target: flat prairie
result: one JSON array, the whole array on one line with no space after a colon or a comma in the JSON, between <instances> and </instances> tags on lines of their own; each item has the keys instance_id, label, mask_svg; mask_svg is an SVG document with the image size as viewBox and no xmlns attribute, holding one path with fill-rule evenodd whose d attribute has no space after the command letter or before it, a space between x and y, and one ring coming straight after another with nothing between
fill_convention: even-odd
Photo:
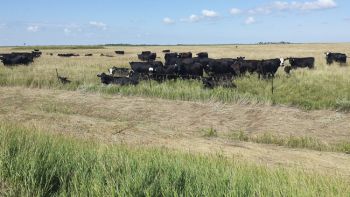
<instances>
[{"instance_id":1,"label":"flat prairie","mask_svg":"<svg viewBox=\"0 0 350 197\"><path fill-rule=\"evenodd\" d=\"M350 69L348 65L326 65L324 52L328 51L350 53L350 44L301 44L279 45L157 46L128 46L76 48L42 47L43 55L28 66L3 67L0 63L0 123L41 131L50 136L63 136L84 141L88 140L107 145L119 145L130 147L164 149L172 151L189 153L195 155L222 155L229 160L236 160L273 169L279 168L288 169L301 169L305 171L331 177L340 175L346 182L350 180L350 97ZM247 59L259 59L297 57L316 57L315 68L293 70L289 76L280 68L274 81L275 93L271 94L271 80L259 80L256 74L235 78L236 89L217 88L212 90L204 89L200 81L171 81L163 83L145 81L136 86L123 87L102 85L96 75L113 66L128 67L130 61L137 61L137 53L146 50L157 52L158 60L163 61L163 49L169 49L175 52L208 52L210 58L234 58L243 56ZM1 47L0 53L30 51L30 48ZM56 67L60 75L68 76L72 83L67 85L60 84L56 78ZM63 58L56 55L60 53L77 53L80 57ZM125 50L125 55L114 54L115 50ZM113 57L100 56L102 53ZM84 54L94 54L87 58Z\"/></svg>"}]
</instances>

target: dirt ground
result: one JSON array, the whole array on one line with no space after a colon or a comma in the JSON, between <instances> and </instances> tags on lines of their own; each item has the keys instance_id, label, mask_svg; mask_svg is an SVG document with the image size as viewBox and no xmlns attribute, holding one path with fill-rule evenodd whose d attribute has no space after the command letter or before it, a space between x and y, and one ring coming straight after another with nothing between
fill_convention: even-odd
<instances>
[{"instance_id":1,"label":"dirt ground","mask_svg":"<svg viewBox=\"0 0 350 197\"><path fill-rule=\"evenodd\" d=\"M281 106L230 104L176 101L148 98L103 95L78 91L71 91L35 89L16 87L0 87L0 121L7 121L22 125L73 137L97 139L107 143L123 143L133 146L163 147L196 153L213 154L220 153L232 158L251 161L260 164L270 166L295 166L309 170L315 170L319 172L336 173L350 177L350 155L340 153L315 151L303 149L294 149L272 145L268 145L246 142L234 141L228 137L232 132L243 131L250 135L258 135L267 132L281 136L310 136L329 143L350 140L350 114L326 110L314 111L303 111L299 109ZM215 128L218 132L218 137L204 137L203 129Z\"/></svg>"}]
</instances>

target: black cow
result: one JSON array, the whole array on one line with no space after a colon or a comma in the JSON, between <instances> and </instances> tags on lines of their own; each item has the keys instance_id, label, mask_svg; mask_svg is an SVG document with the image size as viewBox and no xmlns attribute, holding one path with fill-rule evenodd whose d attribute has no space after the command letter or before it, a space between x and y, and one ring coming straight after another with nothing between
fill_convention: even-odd
<instances>
[{"instance_id":1,"label":"black cow","mask_svg":"<svg viewBox=\"0 0 350 197\"><path fill-rule=\"evenodd\" d=\"M93 54L85 54L85 56L93 56Z\"/></svg>"},{"instance_id":2,"label":"black cow","mask_svg":"<svg viewBox=\"0 0 350 197\"><path fill-rule=\"evenodd\" d=\"M232 66L236 74L236 75L241 76L245 75L248 71L251 74L257 71L258 65L262 62L259 60L245 60L245 57L238 57L235 62Z\"/></svg>"},{"instance_id":3,"label":"black cow","mask_svg":"<svg viewBox=\"0 0 350 197\"><path fill-rule=\"evenodd\" d=\"M178 58L179 60L178 55L178 53L166 53L164 57L165 61L165 66L172 65L173 65L177 64Z\"/></svg>"},{"instance_id":4,"label":"black cow","mask_svg":"<svg viewBox=\"0 0 350 197\"><path fill-rule=\"evenodd\" d=\"M233 83L233 81L229 79L230 80L224 80L226 79L222 80L223 79L219 80L216 80L212 77L208 77L206 78L202 78L202 81L204 88L212 89L219 86L219 87L228 88L234 88L238 87Z\"/></svg>"},{"instance_id":5,"label":"black cow","mask_svg":"<svg viewBox=\"0 0 350 197\"><path fill-rule=\"evenodd\" d=\"M115 67L115 66L109 69L109 74L113 76L117 75L122 76L127 76L129 74L130 70L129 68L125 68Z\"/></svg>"},{"instance_id":6,"label":"black cow","mask_svg":"<svg viewBox=\"0 0 350 197\"><path fill-rule=\"evenodd\" d=\"M17 55L11 54L2 54L0 58L0 59L5 66L19 65L20 64L27 65L31 63L33 63L34 56L30 55L18 54Z\"/></svg>"},{"instance_id":7,"label":"black cow","mask_svg":"<svg viewBox=\"0 0 350 197\"><path fill-rule=\"evenodd\" d=\"M153 53L149 51L144 51L140 54L138 54L138 59L142 61L155 61L157 54L155 53Z\"/></svg>"},{"instance_id":8,"label":"black cow","mask_svg":"<svg viewBox=\"0 0 350 197\"><path fill-rule=\"evenodd\" d=\"M126 53L123 51L115 51L116 54L120 55L124 55Z\"/></svg>"},{"instance_id":9,"label":"black cow","mask_svg":"<svg viewBox=\"0 0 350 197\"><path fill-rule=\"evenodd\" d=\"M289 60L290 65L292 69L302 68L309 67L307 68L312 69L314 68L315 58L313 57L306 57L300 58L291 57L286 59L287 60Z\"/></svg>"},{"instance_id":10,"label":"black cow","mask_svg":"<svg viewBox=\"0 0 350 197\"><path fill-rule=\"evenodd\" d=\"M59 57L75 57L79 56L79 54L69 53L65 53L67 54L58 54Z\"/></svg>"},{"instance_id":11,"label":"black cow","mask_svg":"<svg viewBox=\"0 0 350 197\"><path fill-rule=\"evenodd\" d=\"M155 80L160 81L176 79L179 77L179 67L176 63L175 65L170 65L163 67L155 67L153 71L151 73L151 77Z\"/></svg>"},{"instance_id":12,"label":"black cow","mask_svg":"<svg viewBox=\"0 0 350 197\"><path fill-rule=\"evenodd\" d=\"M41 55L41 51L40 53L33 52L31 53L16 53L4 54L0 54L0 59L3 63L5 66L18 65L20 64L27 65L33 62L35 57L36 58L39 57Z\"/></svg>"},{"instance_id":13,"label":"black cow","mask_svg":"<svg viewBox=\"0 0 350 197\"><path fill-rule=\"evenodd\" d=\"M159 67L163 67L163 63L159 61L154 61L152 62L131 62L129 63L133 72L138 73L142 75L147 75L151 72L156 68Z\"/></svg>"},{"instance_id":14,"label":"black cow","mask_svg":"<svg viewBox=\"0 0 350 197\"><path fill-rule=\"evenodd\" d=\"M198 79L202 77L203 77L203 73L204 65L197 60L199 59L193 58L187 58L183 59L179 59L176 65L177 67L177 73L179 76L180 77L184 79Z\"/></svg>"},{"instance_id":15,"label":"black cow","mask_svg":"<svg viewBox=\"0 0 350 197\"><path fill-rule=\"evenodd\" d=\"M247 71L248 72L251 74L257 71L258 66L261 62L261 60L242 60L243 72L244 75Z\"/></svg>"},{"instance_id":16,"label":"black cow","mask_svg":"<svg viewBox=\"0 0 350 197\"><path fill-rule=\"evenodd\" d=\"M259 79L262 74L263 78L270 77L274 77L275 75L275 74L280 66L284 66L284 58L275 58L277 59L273 59L261 60L260 64L258 64L257 72L259 75Z\"/></svg>"},{"instance_id":17,"label":"black cow","mask_svg":"<svg viewBox=\"0 0 350 197\"><path fill-rule=\"evenodd\" d=\"M197 57L200 58L208 58L209 57L207 52L201 52L197 54Z\"/></svg>"},{"instance_id":18,"label":"black cow","mask_svg":"<svg viewBox=\"0 0 350 197\"><path fill-rule=\"evenodd\" d=\"M242 76L246 74L248 71L251 75L252 74L257 71L258 67L258 66L261 62L261 60L245 60L245 57L238 57L236 62L233 64L233 68L236 74L240 76Z\"/></svg>"},{"instance_id":19,"label":"black cow","mask_svg":"<svg viewBox=\"0 0 350 197\"><path fill-rule=\"evenodd\" d=\"M116 77L108 75L104 73L100 73L102 74L98 74L97 77L99 77L101 79L101 83L108 85L109 84L115 84L123 86L126 85L137 85L139 82L135 74L134 76L129 78L130 77Z\"/></svg>"},{"instance_id":20,"label":"black cow","mask_svg":"<svg viewBox=\"0 0 350 197\"><path fill-rule=\"evenodd\" d=\"M9 58L13 58L17 56L25 56L29 57L36 58L40 57L42 54L42 52L40 52L32 51L31 53L25 52L13 52L9 54L2 54L2 56L5 56Z\"/></svg>"},{"instance_id":21,"label":"black cow","mask_svg":"<svg viewBox=\"0 0 350 197\"><path fill-rule=\"evenodd\" d=\"M184 59L187 58L192 58L192 53L190 52L182 52L184 53L179 53L178 56L178 58Z\"/></svg>"},{"instance_id":22,"label":"black cow","mask_svg":"<svg viewBox=\"0 0 350 197\"><path fill-rule=\"evenodd\" d=\"M42 52L37 49L36 49L33 51L32 52L34 58L39 58L42 54Z\"/></svg>"},{"instance_id":23,"label":"black cow","mask_svg":"<svg viewBox=\"0 0 350 197\"><path fill-rule=\"evenodd\" d=\"M333 62L337 62L343 64L345 64L347 60L347 55L342 53L336 53L329 52L325 53L326 55L326 60L328 65L332 64Z\"/></svg>"},{"instance_id":24,"label":"black cow","mask_svg":"<svg viewBox=\"0 0 350 197\"><path fill-rule=\"evenodd\" d=\"M109 57L113 57L115 56L103 54L100 54L100 56Z\"/></svg>"},{"instance_id":25,"label":"black cow","mask_svg":"<svg viewBox=\"0 0 350 197\"><path fill-rule=\"evenodd\" d=\"M171 51L168 49L161 51L164 53L169 53Z\"/></svg>"},{"instance_id":26,"label":"black cow","mask_svg":"<svg viewBox=\"0 0 350 197\"><path fill-rule=\"evenodd\" d=\"M230 79L234 76L236 75L236 74L232 66L235 62L236 60L228 58L225 58L221 59L209 59L207 64L204 67L205 72L210 76L217 80L221 78Z\"/></svg>"}]
</instances>

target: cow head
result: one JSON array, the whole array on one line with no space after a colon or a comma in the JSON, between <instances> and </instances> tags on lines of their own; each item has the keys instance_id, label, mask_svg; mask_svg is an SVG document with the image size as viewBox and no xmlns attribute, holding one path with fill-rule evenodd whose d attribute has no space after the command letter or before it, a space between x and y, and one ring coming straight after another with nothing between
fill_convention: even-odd
<instances>
[{"instance_id":1,"label":"cow head","mask_svg":"<svg viewBox=\"0 0 350 197\"><path fill-rule=\"evenodd\" d=\"M332 52L325 52L324 54L327 56L330 56L328 55Z\"/></svg>"},{"instance_id":2,"label":"cow head","mask_svg":"<svg viewBox=\"0 0 350 197\"><path fill-rule=\"evenodd\" d=\"M280 66L284 66L284 64L285 58L281 57L283 58L280 58Z\"/></svg>"},{"instance_id":3,"label":"cow head","mask_svg":"<svg viewBox=\"0 0 350 197\"><path fill-rule=\"evenodd\" d=\"M245 60L245 57L237 57L237 61L241 61Z\"/></svg>"},{"instance_id":4,"label":"cow head","mask_svg":"<svg viewBox=\"0 0 350 197\"><path fill-rule=\"evenodd\" d=\"M97 77L101 77L100 78L107 76L108 75L104 73L101 73L97 74Z\"/></svg>"},{"instance_id":5,"label":"cow head","mask_svg":"<svg viewBox=\"0 0 350 197\"><path fill-rule=\"evenodd\" d=\"M110 68L109 70L109 74L112 75L113 75L114 69L115 68Z\"/></svg>"}]
</instances>

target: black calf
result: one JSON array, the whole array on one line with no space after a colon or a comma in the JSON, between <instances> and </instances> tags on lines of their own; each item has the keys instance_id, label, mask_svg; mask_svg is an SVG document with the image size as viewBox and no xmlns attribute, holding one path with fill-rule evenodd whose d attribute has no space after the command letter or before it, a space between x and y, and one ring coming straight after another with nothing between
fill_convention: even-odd
<instances>
[{"instance_id":1,"label":"black calf","mask_svg":"<svg viewBox=\"0 0 350 197\"><path fill-rule=\"evenodd\" d=\"M99 77L101 79L101 83L108 85L109 84L114 84L123 86L128 85L137 85L139 83L137 78L135 77L115 77L108 75L104 73L100 73L102 74L98 74L97 77Z\"/></svg>"}]
</instances>

